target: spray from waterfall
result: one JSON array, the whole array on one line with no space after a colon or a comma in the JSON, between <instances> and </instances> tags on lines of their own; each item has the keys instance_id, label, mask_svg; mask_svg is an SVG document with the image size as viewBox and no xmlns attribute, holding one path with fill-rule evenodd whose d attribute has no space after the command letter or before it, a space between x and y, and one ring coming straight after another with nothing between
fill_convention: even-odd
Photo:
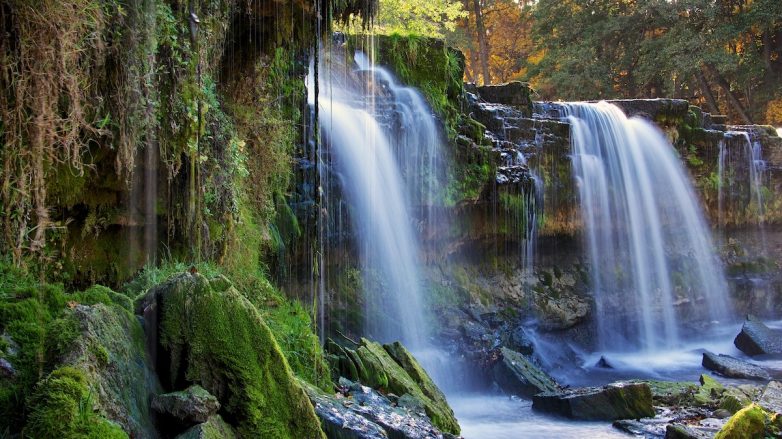
<instances>
[{"instance_id":1,"label":"spray from waterfall","mask_svg":"<svg viewBox=\"0 0 782 439\"><path fill-rule=\"evenodd\" d=\"M676 347L685 336L683 322L721 320L729 315L725 280L714 252L710 235L691 184L671 145L659 130L644 120L627 118L618 107L605 102L563 104L564 112L572 125L572 144L574 173L579 189L581 210L592 273L592 285L597 309L595 315L601 348L626 351L644 350L651 351Z\"/></svg>"}]
</instances>

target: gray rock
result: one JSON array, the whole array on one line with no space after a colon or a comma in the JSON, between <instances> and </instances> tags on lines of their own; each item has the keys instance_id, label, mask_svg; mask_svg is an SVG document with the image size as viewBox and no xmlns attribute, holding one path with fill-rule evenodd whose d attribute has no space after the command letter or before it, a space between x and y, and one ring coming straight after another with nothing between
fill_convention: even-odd
<instances>
[{"instance_id":1,"label":"gray rock","mask_svg":"<svg viewBox=\"0 0 782 439\"><path fill-rule=\"evenodd\" d=\"M508 342L508 347L524 355L532 355L534 351L534 341L523 326L519 326L511 332Z\"/></svg>"},{"instance_id":2,"label":"gray rock","mask_svg":"<svg viewBox=\"0 0 782 439\"><path fill-rule=\"evenodd\" d=\"M735 346L744 353L751 356L765 354L782 354L782 331L770 329L762 322L750 316L749 316L742 327L741 331L737 336L734 341Z\"/></svg>"},{"instance_id":3,"label":"gray rock","mask_svg":"<svg viewBox=\"0 0 782 439\"><path fill-rule=\"evenodd\" d=\"M711 439L713 435L703 431L687 426L679 424L669 424L666 428L665 439Z\"/></svg>"},{"instance_id":4,"label":"gray rock","mask_svg":"<svg viewBox=\"0 0 782 439\"><path fill-rule=\"evenodd\" d=\"M636 419L655 416L655 412L652 402L652 394L649 386L644 383L614 383L601 387L595 387L570 389L554 392L546 392L533 396L533 408L540 411L559 414L570 418L586 420L603 420Z\"/></svg>"},{"instance_id":5,"label":"gray rock","mask_svg":"<svg viewBox=\"0 0 782 439\"><path fill-rule=\"evenodd\" d=\"M503 358L493 366L493 376L498 385L505 391L521 396L529 397L542 392L555 392L559 391L560 387L553 378L544 372L522 354L504 347L500 349Z\"/></svg>"},{"instance_id":6,"label":"gray rock","mask_svg":"<svg viewBox=\"0 0 782 439\"><path fill-rule=\"evenodd\" d=\"M16 375L16 371L12 364L4 358L0 358L0 378L14 378Z\"/></svg>"},{"instance_id":7,"label":"gray rock","mask_svg":"<svg viewBox=\"0 0 782 439\"><path fill-rule=\"evenodd\" d=\"M482 99L488 102L512 106L522 111L527 116L531 115L531 104L529 84L517 81L514 81L503 84L477 87L477 92Z\"/></svg>"},{"instance_id":8,"label":"gray rock","mask_svg":"<svg viewBox=\"0 0 782 439\"><path fill-rule=\"evenodd\" d=\"M206 422L195 425L176 437L175 439L236 439L237 436L232 427L228 424L218 415L214 415L207 420Z\"/></svg>"},{"instance_id":9,"label":"gray rock","mask_svg":"<svg viewBox=\"0 0 782 439\"><path fill-rule=\"evenodd\" d=\"M765 388L758 402L764 409L780 414L782 414L782 383L775 381L771 381Z\"/></svg>"},{"instance_id":10,"label":"gray rock","mask_svg":"<svg viewBox=\"0 0 782 439\"><path fill-rule=\"evenodd\" d=\"M323 428L328 437L334 439L443 439L443 434L432 425L428 417L419 410L406 405L409 395L399 397L400 407L395 407L389 399L368 387L357 385L351 385L348 397L328 395L310 385L303 382L303 386L314 406Z\"/></svg>"},{"instance_id":11,"label":"gray rock","mask_svg":"<svg viewBox=\"0 0 782 439\"><path fill-rule=\"evenodd\" d=\"M727 377L760 380L770 380L771 378L767 371L761 367L751 363L726 355L721 354L717 355L708 351L703 353L702 365L706 368Z\"/></svg>"},{"instance_id":12,"label":"gray rock","mask_svg":"<svg viewBox=\"0 0 782 439\"><path fill-rule=\"evenodd\" d=\"M197 385L193 385L182 391L174 392L155 396L152 401L152 408L160 414L174 418L182 424L188 426L207 422L209 418L216 414L220 407L218 400L205 389Z\"/></svg>"},{"instance_id":13,"label":"gray rock","mask_svg":"<svg viewBox=\"0 0 782 439\"><path fill-rule=\"evenodd\" d=\"M665 435L667 421L665 419L661 419L651 418L653 419L633 420L622 420L614 421L612 425L616 428L637 437L643 437L647 439L652 438L663 438Z\"/></svg>"}]
</instances>

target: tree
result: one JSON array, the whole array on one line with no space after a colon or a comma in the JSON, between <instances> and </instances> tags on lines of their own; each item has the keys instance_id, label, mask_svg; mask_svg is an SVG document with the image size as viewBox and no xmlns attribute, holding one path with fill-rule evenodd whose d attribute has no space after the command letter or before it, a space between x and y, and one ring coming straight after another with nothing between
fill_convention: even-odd
<instances>
[{"instance_id":1,"label":"tree","mask_svg":"<svg viewBox=\"0 0 782 439\"><path fill-rule=\"evenodd\" d=\"M376 21L376 30L381 33L397 33L442 38L456 29L456 22L466 15L459 0L381 0Z\"/></svg>"}]
</instances>

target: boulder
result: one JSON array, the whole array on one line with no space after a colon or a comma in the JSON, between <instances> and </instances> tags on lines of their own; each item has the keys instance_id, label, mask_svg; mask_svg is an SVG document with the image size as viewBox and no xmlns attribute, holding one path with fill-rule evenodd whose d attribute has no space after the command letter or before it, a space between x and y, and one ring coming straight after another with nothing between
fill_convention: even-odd
<instances>
[{"instance_id":1,"label":"boulder","mask_svg":"<svg viewBox=\"0 0 782 439\"><path fill-rule=\"evenodd\" d=\"M716 435L714 439L742 439L761 438L765 436L765 430L766 416L762 409L757 404L751 404L734 414Z\"/></svg>"},{"instance_id":2,"label":"boulder","mask_svg":"<svg viewBox=\"0 0 782 439\"><path fill-rule=\"evenodd\" d=\"M729 386L725 387L719 400L719 408L727 410L732 414L735 413L744 407L750 404L760 396L760 388L749 385L740 385L738 386Z\"/></svg>"},{"instance_id":3,"label":"boulder","mask_svg":"<svg viewBox=\"0 0 782 439\"><path fill-rule=\"evenodd\" d=\"M771 381L766 386L758 402L759 405L768 411L782 415L782 383L775 381Z\"/></svg>"},{"instance_id":4,"label":"boulder","mask_svg":"<svg viewBox=\"0 0 782 439\"><path fill-rule=\"evenodd\" d=\"M670 424L666 426L664 439L711 439L712 435L706 432L685 425L677 424Z\"/></svg>"},{"instance_id":5,"label":"boulder","mask_svg":"<svg viewBox=\"0 0 782 439\"><path fill-rule=\"evenodd\" d=\"M557 392L560 388L556 381L547 374L541 370L526 357L519 353L503 347L500 350L502 357L493 367L493 376L498 385L505 391L522 396L530 397L541 392Z\"/></svg>"},{"instance_id":6,"label":"boulder","mask_svg":"<svg viewBox=\"0 0 782 439\"><path fill-rule=\"evenodd\" d=\"M151 335L157 345L157 371L166 388L184 388L197 383L217 398L221 406L221 414L232 421L238 435L244 437L291 437L313 439L325 437L309 399L296 380L276 340L259 311L247 297L221 279L213 284L201 274L187 272L175 276L149 290L136 304L137 313L153 318L157 323ZM214 287L226 288L215 292Z\"/></svg>"},{"instance_id":7,"label":"boulder","mask_svg":"<svg viewBox=\"0 0 782 439\"><path fill-rule=\"evenodd\" d=\"M424 413L401 406L395 406L387 397L368 387L342 379L342 383L346 384L347 395L329 395L317 388L306 383L302 383L315 408L315 410L328 437L332 439L386 439L390 437L402 439L438 439L444 436ZM405 394L400 400L409 397Z\"/></svg>"},{"instance_id":8,"label":"boulder","mask_svg":"<svg viewBox=\"0 0 782 439\"><path fill-rule=\"evenodd\" d=\"M175 419L179 424L190 426L207 422L211 416L215 415L221 406L216 398L199 385L193 385L182 391L174 392L155 396L152 401L152 408L161 415Z\"/></svg>"},{"instance_id":9,"label":"boulder","mask_svg":"<svg viewBox=\"0 0 782 439\"><path fill-rule=\"evenodd\" d=\"M218 415L213 415L204 422L193 426L175 438L176 439L236 439L237 436L232 427L228 424Z\"/></svg>"},{"instance_id":10,"label":"boulder","mask_svg":"<svg viewBox=\"0 0 782 439\"><path fill-rule=\"evenodd\" d=\"M702 365L706 368L727 377L758 380L769 380L771 379L767 371L759 366L733 357L728 355L720 354L718 355L707 351L703 353Z\"/></svg>"},{"instance_id":11,"label":"boulder","mask_svg":"<svg viewBox=\"0 0 782 439\"><path fill-rule=\"evenodd\" d=\"M448 406L445 395L442 392L435 384L429 375L413 356L399 341L390 344L386 344L382 346L390 356L403 368L419 387L423 393L438 405Z\"/></svg>"},{"instance_id":12,"label":"boulder","mask_svg":"<svg viewBox=\"0 0 782 439\"><path fill-rule=\"evenodd\" d=\"M694 382L675 382L667 381L645 380L640 382L648 384L651 390L654 403L658 405L669 406L691 406L694 402L694 396L699 388Z\"/></svg>"},{"instance_id":13,"label":"boulder","mask_svg":"<svg viewBox=\"0 0 782 439\"><path fill-rule=\"evenodd\" d=\"M423 403L426 413L436 427L446 433L459 434L460 428L452 410L442 394L430 380L431 385L424 391L414 378L378 343L362 338L360 347L355 351L363 365L363 369L359 374L362 378L362 383L377 388L399 395L408 394L418 399ZM421 372L413 371L420 380L426 373L418 365L417 367Z\"/></svg>"},{"instance_id":14,"label":"boulder","mask_svg":"<svg viewBox=\"0 0 782 439\"><path fill-rule=\"evenodd\" d=\"M651 391L648 385L644 383L624 383L620 382L601 387L577 388L558 391L541 393L533 397L533 409L565 416L570 418L586 420L605 420L634 419L655 416Z\"/></svg>"},{"instance_id":15,"label":"boulder","mask_svg":"<svg viewBox=\"0 0 782 439\"><path fill-rule=\"evenodd\" d=\"M511 332L506 345L511 349L516 351L524 355L532 355L534 351L534 341L524 326L518 326Z\"/></svg>"},{"instance_id":16,"label":"boulder","mask_svg":"<svg viewBox=\"0 0 782 439\"><path fill-rule=\"evenodd\" d=\"M735 338L734 343L737 348L746 354L752 356L764 354L782 354L782 331L770 329L762 322L748 315L747 321L743 325L741 331Z\"/></svg>"}]
</instances>

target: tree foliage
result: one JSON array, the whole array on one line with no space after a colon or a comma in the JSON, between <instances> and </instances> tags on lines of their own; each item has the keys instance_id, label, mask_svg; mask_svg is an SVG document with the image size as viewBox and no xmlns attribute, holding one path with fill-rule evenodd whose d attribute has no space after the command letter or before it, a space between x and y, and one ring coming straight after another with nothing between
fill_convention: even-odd
<instances>
[{"instance_id":1,"label":"tree foliage","mask_svg":"<svg viewBox=\"0 0 782 439\"><path fill-rule=\"evenodd\" d=\"M466 15L459 0L381 0L379 11L376 21L377 30L382 33L393 34L391 33L410 34L442 38L456 29L456 21Z\"/></svg>"},{"instance_id":2,"label":"tree foliage","mask_svg":"<svg viewBox=\"0 0 782 439\"><path fill-rule=\"evenodd\" d=\"M461 21L459 29L464 37L460 43L468 59L467 79L477 82L502 82L512 79L529 80L542 99L569 99L672 97L688 99L712 112L727 113L734 122L775 122L777 103L782 96L782 3L777 0L543 0L532 2L512 0L463 0L470 17ZM477 21L480 16L484 31L479 33ZM481 65L484 56L487 64L484 76ZM486 43L483 48L480 43L482 37Z\"/></svg>"}]
</instances>

